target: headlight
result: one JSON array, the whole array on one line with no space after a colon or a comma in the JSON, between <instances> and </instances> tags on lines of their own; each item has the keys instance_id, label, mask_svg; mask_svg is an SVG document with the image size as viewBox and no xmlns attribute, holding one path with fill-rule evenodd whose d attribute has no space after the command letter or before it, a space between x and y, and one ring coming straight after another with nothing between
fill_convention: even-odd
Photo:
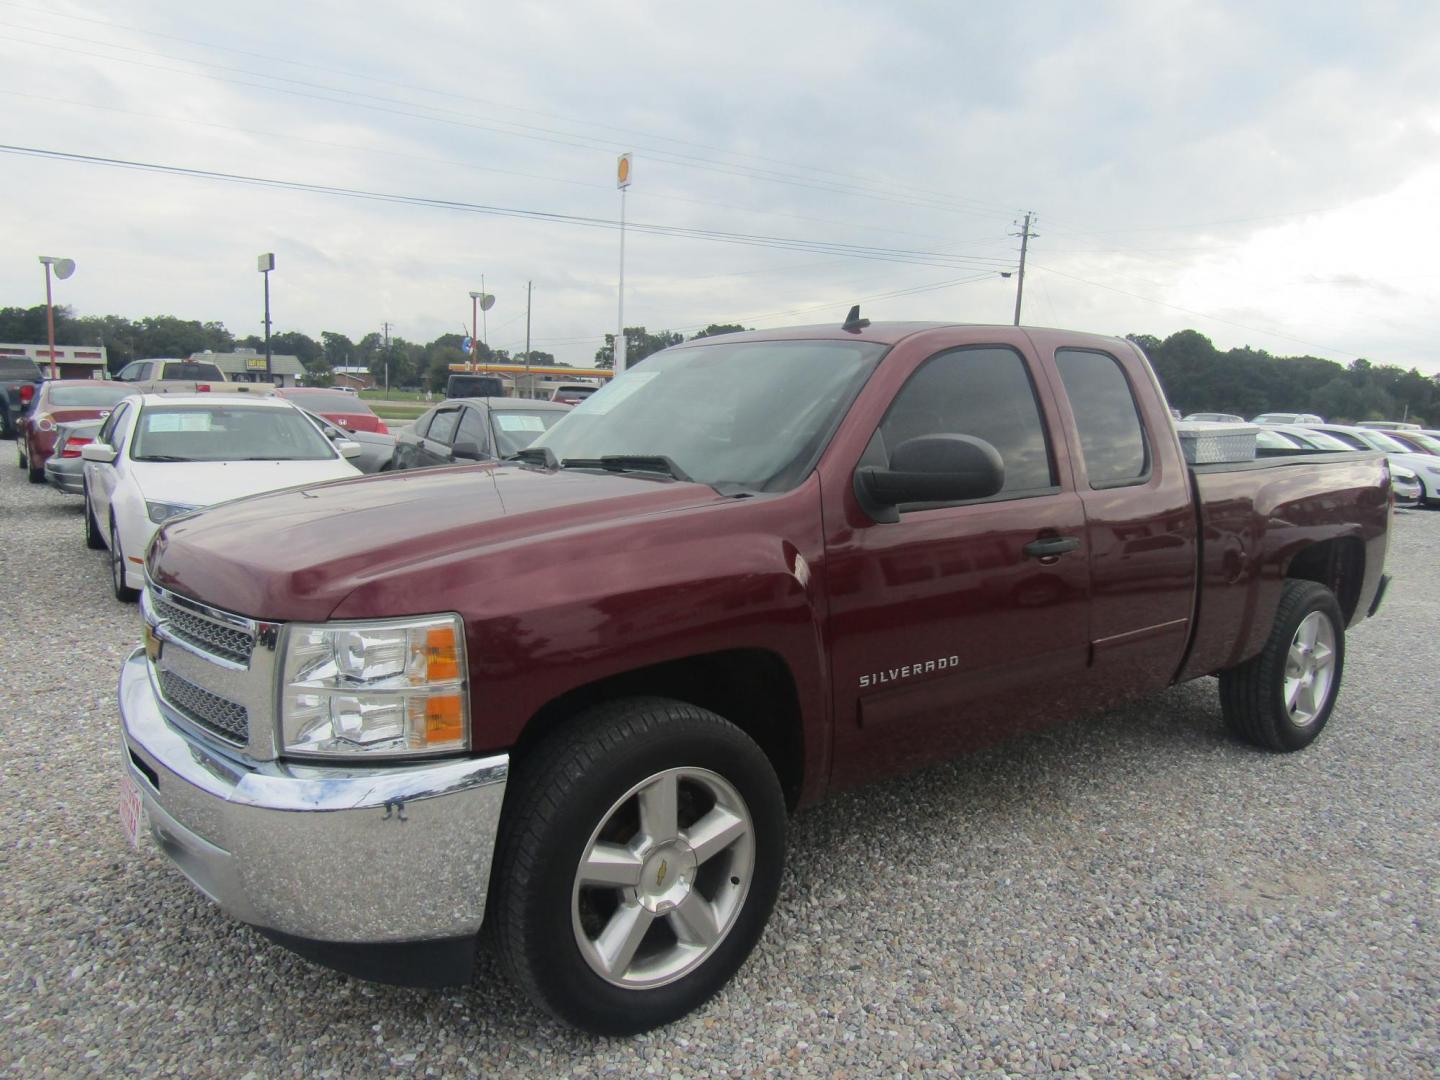
<instances>
[{"instance_id":1,"label":"headlight","mask_svg":"<svg viewBox=\"0 0 1440 1080\"><path fill-rule=\"evenodd\" d=\"M281 710L282 745L286 754L325 755L403 756L460 751L470 747L463 624L457 616L445 615L381 622L290 626L287 636Z\"/></svg>"},{"instance_id":2,"label":"headlight","mask_svg":"<svg viewBox=\"0 0 1440 1080\"><path fill-rule=\"evenodd\" d=\"M146 505L149 518L153 523L160 524L173 517L193 511L198 507L189 505L147 501Z\"/></svg>"}]
</instances>

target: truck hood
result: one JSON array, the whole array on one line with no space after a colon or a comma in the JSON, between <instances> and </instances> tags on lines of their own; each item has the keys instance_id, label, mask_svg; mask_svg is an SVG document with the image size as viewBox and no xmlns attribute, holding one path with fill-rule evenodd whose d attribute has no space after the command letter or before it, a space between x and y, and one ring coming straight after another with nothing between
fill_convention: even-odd
<instances>
[{"instance_id":1,"label":"truck hood","mask_svg":"<svg viewBox=\"0 0 1440 1080\"><path fill-rule=\"evenodd\" d=\"M510 466L464 466L391 473L261 495L171 522L160 530L150 550L148 570L158 584L228 611L266 620L324 620L355 588L407 569L432 568L442 580L446 566L506 543L533 544L547 537L699 505L729 501L706 485L574 471L551 472ZM414 610L394 610L396 616L435 608L434 597L416 597Z\"/></svg>"}]
</instances>

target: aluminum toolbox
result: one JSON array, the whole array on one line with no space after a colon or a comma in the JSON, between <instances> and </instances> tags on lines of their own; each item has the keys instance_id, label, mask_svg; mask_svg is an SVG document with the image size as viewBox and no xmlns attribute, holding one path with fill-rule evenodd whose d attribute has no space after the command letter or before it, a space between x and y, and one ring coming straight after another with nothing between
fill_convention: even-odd
<instances>
[{"instance_id":1,"label":"aluminum toolbox","mask_svg":"<svg viewBox=\"0 0 1440 1080\"><path fill-rule=\"evenodd\" d=\"M1191 464L1215 464L1251 461L1256 457L1256 442L1257 426L1246 423L1189 421L1176 423L1185 460Z\"/></svg>"}]
</instances>

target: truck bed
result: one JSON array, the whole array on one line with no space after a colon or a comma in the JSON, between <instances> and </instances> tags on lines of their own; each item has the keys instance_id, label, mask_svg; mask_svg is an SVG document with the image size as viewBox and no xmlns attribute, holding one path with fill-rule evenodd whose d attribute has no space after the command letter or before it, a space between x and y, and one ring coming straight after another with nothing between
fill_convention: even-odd
<instances>
[{"instance_id":1,"label":"truck bed","mask_svg":"<svg viewBox=\"0 0 1440 1080\"><path fill-rule=\"evenodd\" d=\"M1383 453L1371 452L1312 454L1190 467L1198 518L1199 568L1192 642L1176 681L1213 673L1247 660L1260 650L1271 625L1287 571L1302 548L1314 548L1317 537L1328 538L1319 552L1307 551L1303 576L1327 577L1340 583L1337 593L1349 624L1366 616L1381 582L1390 510L1388 475Z\"/></svg>"}]
</instances>

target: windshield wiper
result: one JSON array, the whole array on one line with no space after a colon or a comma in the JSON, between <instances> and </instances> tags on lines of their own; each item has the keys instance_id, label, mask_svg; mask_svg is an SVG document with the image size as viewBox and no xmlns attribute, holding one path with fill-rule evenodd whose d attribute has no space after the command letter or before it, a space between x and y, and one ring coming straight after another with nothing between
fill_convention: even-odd
<instances>
[{"instance_id":1,"label":"windshield wiper","mask_svg":"<svg viewBox=\"0 0 1440 1080\"><path fill-rule=\"evenodd\" d=\"M621 473L634 472L663 474L681 482L693 482L692 478L670 458L664 455L617 454L602 456L598 458L566 458L561 467L600 469L611 472Z\"/></svg>"},{"instance_id":2,"label":"windshield wiper","mask_svg":"<svg viewBox=\"0 0 1440 1080\"><path fill-rule=\"evenodd\" d=\"M138 455L133 460L145 462L186 462L194 460L182 456L166 455Z\"/></svg>"},{"instance_id":3,"label":"windshield wiper","mask_svg":"<svg viewBox=\"0 0 1440 1080\"><path fill-rule=\"evenodd\" d=\"M560 468L560 463L549 447L525 447L507 456L502 460L511 461L518 461L525 464L537 464L550 469Z\"/></svg>"}]
</instances>

